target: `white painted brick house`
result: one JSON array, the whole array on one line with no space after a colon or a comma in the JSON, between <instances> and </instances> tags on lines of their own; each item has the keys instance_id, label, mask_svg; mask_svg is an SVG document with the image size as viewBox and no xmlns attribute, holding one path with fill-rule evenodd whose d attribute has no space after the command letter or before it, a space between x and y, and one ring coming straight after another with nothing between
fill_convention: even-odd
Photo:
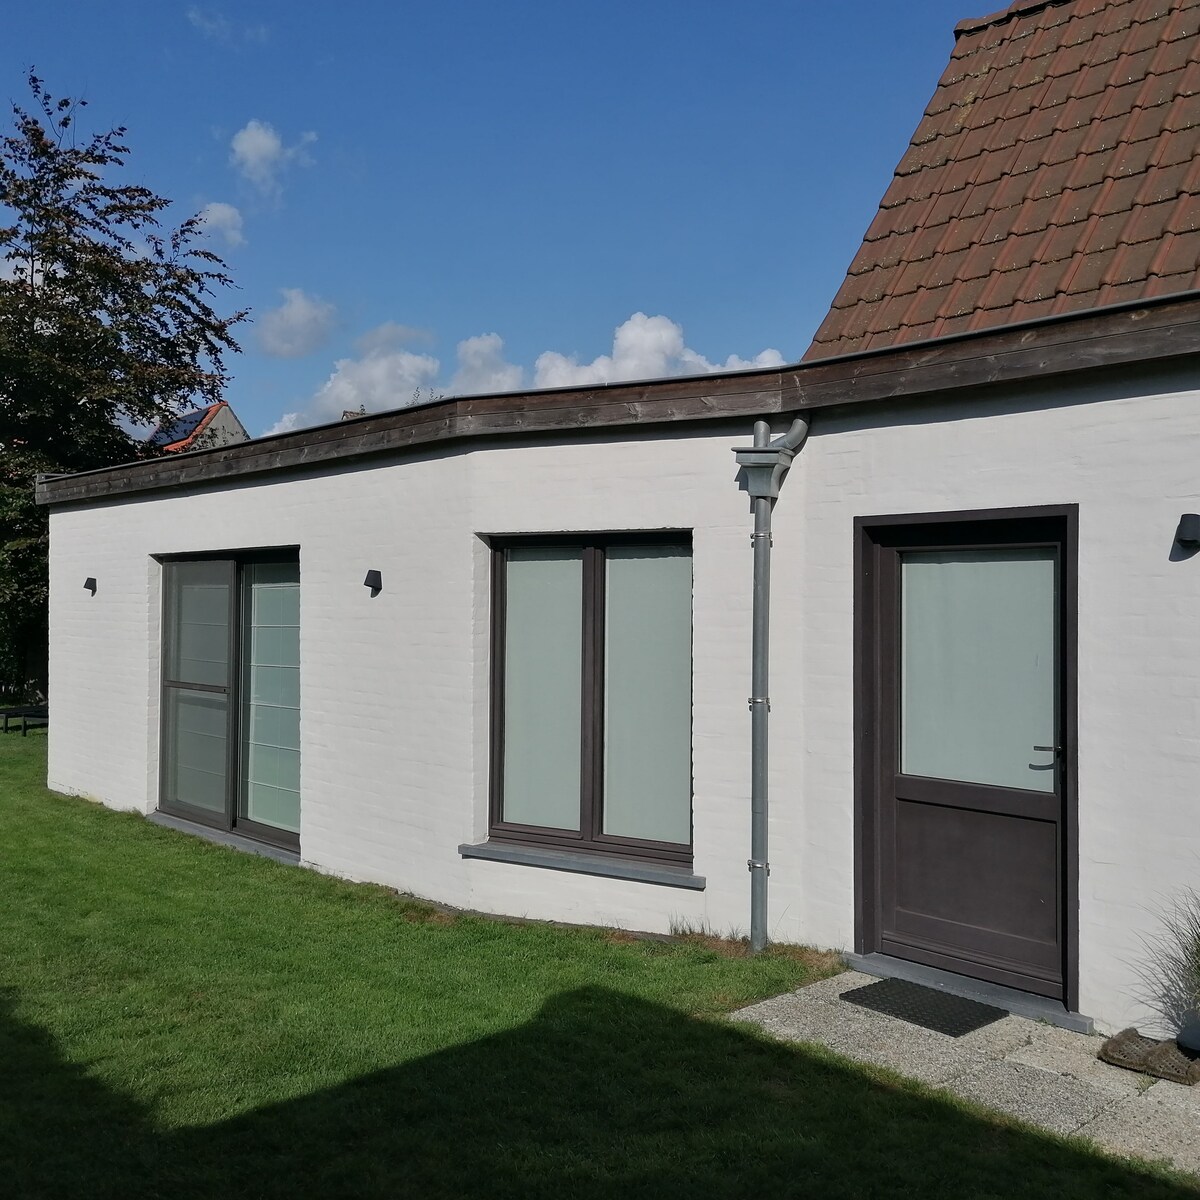
<instances>
[{"instance_id":1,"label":"white painted brick house","mask_svg":"<svg viewBox=\"0 0 1200 1200\"><path fill-rule=\"evenodd\" d=\"M1200 560L1175 534L1181 514L1200 508L1200 280L1193 231L1198 176L1174 162L1200 119L1192 74L1200 7L1135 1L1024 3L959 29L955 55L807 360L791 368L599 388L453 399L229 447L40 483L51 517L50 787L282 846L316 867L482 911L664 931L680 921L746 929L750 848L751 524L730 448L749 445L755 420L811 428L773 508L769 936L855 951L877 970L940 971L1038 997L1048 1013L1113 1028L1145 1016L1137 973L1162 900L1200 880Z\"/></svg>"}]
</instances>

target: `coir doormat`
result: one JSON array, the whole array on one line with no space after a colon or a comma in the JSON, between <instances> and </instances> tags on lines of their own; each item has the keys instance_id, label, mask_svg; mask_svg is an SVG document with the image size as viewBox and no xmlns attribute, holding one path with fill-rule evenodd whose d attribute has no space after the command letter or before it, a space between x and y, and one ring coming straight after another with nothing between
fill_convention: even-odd
<instances>
[{"instance_id":1,"label":"coir doormat","mask_svg":"<svg viewBox=\"0 0 1200 1200\"><path fill-rule=\"evenodd\" d=\"M889 978L842 993L841 999L868 1009L898 1018L927 1029L953 1037L957 1037L984 1027L1007 1016L1005 1010L904 980Z\"/></svg>"},{"instance_id":2,"label":"coir doormat","mask_svg":"<svg viewBox=\"0 0 1200 1200\"><path fill-rule=\"evenodd\" d=\"M1200 1059L1185 1052L1173 1041L1161 1041L1141 1035L1136 1028L1129 1028L1105 1041L1098 1052L1099 1059L1113 1065L1140 1072L1187 1086L1200 1083Z\"/></svg>"}]
</instances>

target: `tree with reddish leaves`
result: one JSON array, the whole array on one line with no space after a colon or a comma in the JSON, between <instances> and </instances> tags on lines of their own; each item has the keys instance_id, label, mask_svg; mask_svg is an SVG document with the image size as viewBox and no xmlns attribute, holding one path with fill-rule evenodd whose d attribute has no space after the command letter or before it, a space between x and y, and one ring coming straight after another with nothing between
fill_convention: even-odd
<instances>
[{"instance_id":1,"label":"tree with reddish leaves","mask_svg":"<svg viewBox=\"0 0 1200 1200\"><path fill-rule=\"evenodd\" d=\"M89 470L157 453L143 438L146 428L196 404L219 400L229 379L223 358L239 349L231 331L247 314L220 315L212 305L232 281L222 260L204 245L202 224L196 215L172 229L161 224L170 201L141 186L119 182L128 151L124 126L80 138L76 121L87 102L53 97L32 71L28 79L32 105L14 105L12 130L0 139L0 614L0 693L14 696L38 690L45 663L48 539L46 514L32 502L35 475Z\"/></svg>"}]
</instances>

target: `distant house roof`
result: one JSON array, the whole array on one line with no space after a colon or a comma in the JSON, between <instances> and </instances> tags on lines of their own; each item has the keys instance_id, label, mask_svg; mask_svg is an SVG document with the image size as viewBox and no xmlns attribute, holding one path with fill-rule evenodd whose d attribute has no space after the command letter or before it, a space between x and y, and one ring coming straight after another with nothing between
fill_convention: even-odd
<instances>
[{"instance_id":1,"label":"distant house roof","mask_svg":"<svg viewBox=\"0 0 1200 1200\"><path fill-rule=\"evenodd\" d=\"M222 408L228 408L227 401L220 401L211 405L187 411L169 421L160 424L147 440L152 444L170 452L183 451L189 449L211 423Z\"/></svg>"},{"instance_id":2,"label":"distant house roof","mask_svg":"<svg viewBox=\"0 0 1200 1200\"><path fill-rule=\"evenodd\" d=\"M1200 0L1022 0L991 16L959 23L952 57L808 354L810 360L1200 289Z\"/></svg>"}]
</instances>

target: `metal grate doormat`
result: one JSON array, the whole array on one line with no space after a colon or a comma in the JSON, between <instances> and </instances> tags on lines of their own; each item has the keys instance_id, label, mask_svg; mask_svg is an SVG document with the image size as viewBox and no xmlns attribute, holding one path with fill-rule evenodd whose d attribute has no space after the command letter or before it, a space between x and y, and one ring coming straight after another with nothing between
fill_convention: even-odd
<instances>
[{"instance_id":1,"label":"metal grate doormat","mask_svg":"<svg viewBox=\"0 0 1200 1200\"><path fill-rule=\"evenodd\" d=\"M986 1026L1007 1016L1005 1010L900 979L889 978L842 993L841 999L868 1009L879 1012L952 1037L958 1037Z\"/></svg>"}]
</instances>

